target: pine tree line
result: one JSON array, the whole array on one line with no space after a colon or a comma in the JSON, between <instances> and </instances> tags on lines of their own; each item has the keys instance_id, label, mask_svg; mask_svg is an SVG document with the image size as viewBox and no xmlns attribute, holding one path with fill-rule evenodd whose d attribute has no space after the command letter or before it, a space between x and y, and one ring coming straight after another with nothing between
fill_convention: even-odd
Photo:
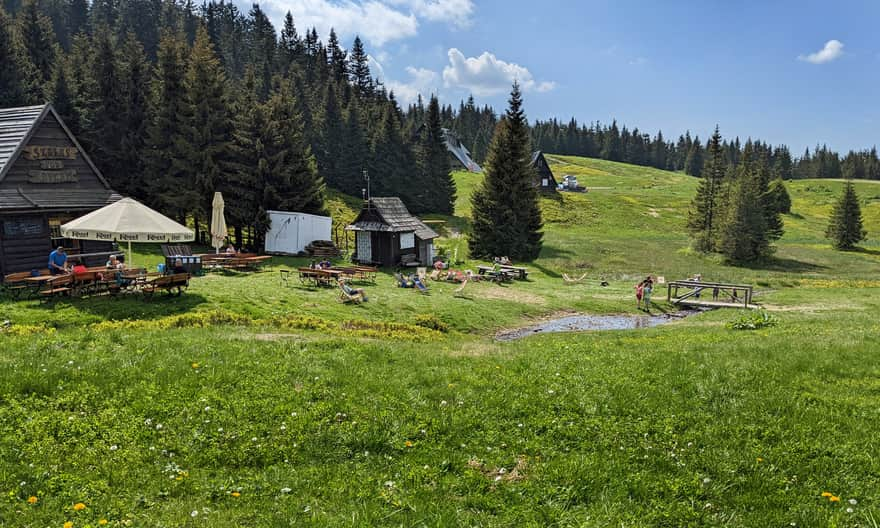
<instances>
[{"instance_id":1,"label":"pine tree line","mask_svg":"<svg viewBox=\"0 0 880 528\"><path fill-rule=\"evenodd\" d=\"M784 227L781 215L790 212L791 201L783 182L776 172L768 150L748 141L736 165L730 164L719 129L717 127L706 149L706 158L696 194L692 201L689 212L687 226L693 238L695 248L702 252L719 252L732 262L753 262L770 256L773 251L772 243L783 236Z\"/></svg>"},{"instance_id":2,"label":"pine tree line","mask_svg":"<svg viewBox=\"0 0 880 528\"><path fill-rule=\"evenodd\" d=\"M413 109L405 115L390 92L370 74L367 51L358 37L346 51L332 30L325 45L314 28L300 35L289 13L279 34L257 4L245 16L233 3L211 1L196 9L191 2L119 0L95 0L89 5L79 0L28 0L5 3L15 11L14 20L0 7L0 107L52 102L117 191L144 201L177 219L190 221L204 234L214 189L232 194L227 212L239 245L246 239L258 246L266 227L268 209L322 212L324 184L359 197L368 172L374 195L400 196L414 212L450 212L456 196L441 128L454 125L457 116L445 113L433 97L415 125Z\"/></svg>"}]
</instances>

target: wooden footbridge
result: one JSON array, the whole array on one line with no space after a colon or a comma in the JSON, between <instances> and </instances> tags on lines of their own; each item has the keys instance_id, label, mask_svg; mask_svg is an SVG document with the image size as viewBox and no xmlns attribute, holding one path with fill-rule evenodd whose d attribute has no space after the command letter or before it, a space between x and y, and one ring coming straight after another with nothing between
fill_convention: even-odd
<instances>
[{"instance_id":1,"label":"wooden footbridge","mask_svg":"<svg viewBox=\"0 0 880 528\"><path fill-rule=\"evenodd\" d=\"M713 308L722 307L739 307L749 309L757 307L752 304L753 287L748 285L740 285L689 280L673 281L667 284L667 301L677 305Z\"/></svg>"}]
</instances>

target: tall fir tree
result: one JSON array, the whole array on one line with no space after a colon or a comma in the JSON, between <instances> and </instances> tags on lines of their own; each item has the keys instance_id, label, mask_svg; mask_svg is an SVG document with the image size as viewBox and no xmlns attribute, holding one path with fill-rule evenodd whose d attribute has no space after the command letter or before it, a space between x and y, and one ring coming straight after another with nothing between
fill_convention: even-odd
<instances>
[{"instance_id":1,"label":"tall fir tree","mask_svg":"<svg viewBox=\"0 0 880 528\"><path fill-rule=\"evenodd\" d=\"M189 129L192 113L186 91L185 76L187 70L186 47L182 37L178 33L166 32L160 41L153 85L153 96L151 104L151 119L147 129L146 169L148 194L150 203L162 212L184 222L193 205L201 202L202 198L191 178L192 171L189 166L190 155L187 138L191 136Z\"/></svg>"},{"instance_id":2,"label":"tall fir tree","mask_svg":"<svg viewBox=\"0 0 880 528\"><path fill-rule=\"evenodd\" d=\"M200 198L193 204L191 209L196 215L196 219L207 217L211 208L211 201L215 190L222 186L223 170L231 136L231 122L229 111L225 74L205 28L200 25L191 53L185 81L185 85L191 122L187 128L189 133L185 136L189 153L188 167L192 174L193 188Z\"/></svg>"},{"instance_id":3,"label":"tall fir tree","mask_svg":"<svg viewBox=\"0 0 880 528\"><path fill-rule=\"evenodd\" d=\"M301 66L304 58L304 53L303 44L295 26L294 20L289 10L285 16L278 46L278 51L279 71L284 75L288 75L295 66Z\"/></svg>"},{"instance_id":4,"label":"tall fir tree","mask_svg":"<svg viewBox=\"0 0 880 528\"><path fill-rule=\"evenodd\" d=\"M765 212L761 202L759 176L754 168L749 166L732 186L731 193L731 202L726 209L725 220L720 229L718 249L729 261L736 263L747 263L756 261L768 256L771 250L765 219Z\"/></svg>"},{"instance_id":5,"label":"tall fir tree","mask_svg":"<svg viewBox=\"0 0 880 528\"><path fill-rule=\"evenodd\" d=\"M792 201L786 187L785 183L782 178L778 178L771 182L769 188L770 202L774 210L779 214L791 214Z\"/></svg>"},{"instance_id":6,"label":"tall fir tree","mask_svg":"<svg viewBox=\"0 0 880 528\"><path fill-rule=\"evenodd\" d=\"M364 185L363 176L363 171L368 170L370 149L360 108L356 99L352 98L347 109L342 148L345 155L341 162L340 167L339 181L336 187L341 191L352 196L360 196Z\"/></svg>"},{"instance_id":7,"label":"tall fir tree","mask_svg":"<svg viewBox=\"0 0 880 528\"><path fill-rule=\"evenodd\" d=\"M698 185L697 192L691 204L688 216L688 228L694 240L696 249L703 252L710 252L715 251L718 237L718 230L721 219L719 212L721 208L719 202L721 198L720 193L727 166L722 144L720 129L716 126L715 131L709 142L708 151L708 157L705 168L702 172L703 176Z\"/></svg>"},{"instance_id":8,"label":"tall fir tree","mask_svg":"<svg viewBox=\"0 0 880 528\"><path fill-rule=\"evenodd\" d=\"M864 227L860 204L856 191L851 180L847 180L843 193L833 208L825 236L830 239L834 248L840 250L851 250L860 242L866 239L867 233Z\"/></svg>"},{"instance_id":9,"label":"tall fir tree","mask_svg":"<svg viewBox=\"0 0 880 528\"><path fill-rule=\"evenodd\" d=\"M436 96L432 95L428 105L425 123L419 142L419 170L422 175L420 185L429 192L422 199L425 209L416 212L429 212L445 214L452 214L454 207L456 195L456 185L451 173L451 164L441 125L439 102Z\"/></svg>"},{"instance_id":10,"label":"tall fir tree","mask_svg":"<svg viewBox=\"0 0 880 528\"><path fill-rule=\"evenodd\" d=\"M356 35L350 54L350 64L351 80L354 85L356 94L362 98L366 98L372 95L372 91L373 85L368 63L368 57L360 38Z\"/></svg>"},{"instance_id":11,"label":"tall fir tree","mask_svg":"<svg viewBox=\"0 0 880 528\"><path fill-rule=\"evenodd\" d=\"M684 169L685 173L695 177L701 177L704 161L703 148L698 135L692 143L685 160Z\"/></svg>"},{"instance_id":12,"label":"tall fir tree","mask_svg":"<svg viewBox=\"0 0 880 528\"><path fill-rule=\"evenodd\" d=\"M345 132L345 122L339 106L339 102L333 83L328 83L325 94L323 113L321 117L321 137L314 152L321 175L328 186L340 189L343 181L342 168L345 157L349 154L343 149Z\"/></svg>"},{"instance_id":13,"label":"tall fir tree","mask_svg":"<svg viewBox=\"0 0 880 528\"><path fill-rule=\"evenodd\" d=\"M33 67L32 72L31 84L39 88L40 95L51 93L51 83L54 66L60 52L51 21L43 12L41 7L36 0L25 0L16 20L22 45L30 63Z\"/></svg>"},{"instance_id":14,"label":"tall fir tree","mask_svg":"<svg viewBox=\"0 0 880 528\"><path fill-rule=\"evenodd\" d=\"M269 177L265 172L270 170L266 152L266 147L269 125L264 106L259 103L255 76L252 68L247 68L234 109L233 139L227 161L227 176L221 184L219 189L226 196L236 198L228 201L226 211L229 223L234 229L236 247L244 247L244 232L250 230L256 224L263 193L262 182Z\"/></svg>"},{"instance_id":15,"label":"tall fir tree","mask_svg":"<svg viewBox=\"0 0 880 528\"><path fill-rule=\"evenodd\" d=\"M93 82L89 84L95 91L90 95L92 124L84 136L94 155L95 162L113 186L118 188L124 192L128 189L129 167L125 167L122 140L125 134L124 124L122 118L126 108L125 89L122 79L116 39L106 28L96 33L94 40L96 50Z\"/></svg>"},{"instance_id":16,"label":"tall fir tree","mask_svg":"<svg viewBox=\"0 0 880 528\"><path fill-rule=\"evenodd\" d=\"M505 116L497 127L488 153L485 177L472 196L473 222L469 246L472 257L489 258L496 256L508 256L516 260L531 261L539 255L542 245L542 222L537 189L534 184L535 173L530 163L531 155L529 144L528 127L522 107L522 99L519 84L514 84Z\"/></svg>"},{"instance_id":17,"label":"tall fir tree","mask_svg":"<svg viewBox=\"0 0 880 528\"><path fill-rule=\"evenodd\" d=\"M146 131L149 114L149 89L151 74L151 66L147 61L143 47L133 32L128 32L121 48L120 66L121 84L123 88L124 104L121 114L118 119L122 127L120 163L124 170L118 179L124 182L115 190L142 200L146 198L145 188L143 183Z\"/></svg>"},{"instance_id":18,"label":"tall fir tree","mask_svg":"<svg viewBox=\"0 0 880 528\"><path fill-rule=\"evenodd\" d=\"M0 108L20 106L37 103L33 82L33 66L24 50L20 39L11 18L1 6L0 8Z\"/></svg>"}]
</instances>

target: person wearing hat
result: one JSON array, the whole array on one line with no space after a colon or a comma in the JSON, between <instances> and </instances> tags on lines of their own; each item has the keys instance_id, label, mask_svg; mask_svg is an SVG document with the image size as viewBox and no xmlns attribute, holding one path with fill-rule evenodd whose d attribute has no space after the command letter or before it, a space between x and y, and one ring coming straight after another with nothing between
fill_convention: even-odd
<instances>
[{"instance_id":1,"label":"person wearing hat","mask_svg":"<svg viewBox=\"0 0 880 528\"><path fill-rule=\"evenodd\" d=\"M59 275L68 273L67 260L67 256L63 247L64 246L58 246L56 250L52 251L49 256L48 266L51 274L54 275Z\"/></svg>"}]
</instances>

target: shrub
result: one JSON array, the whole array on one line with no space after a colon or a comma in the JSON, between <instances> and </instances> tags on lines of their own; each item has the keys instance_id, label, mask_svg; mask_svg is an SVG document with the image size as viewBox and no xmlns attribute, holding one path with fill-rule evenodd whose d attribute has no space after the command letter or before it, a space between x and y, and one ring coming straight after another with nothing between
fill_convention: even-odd
<instances>
[{"instance_id":1,"label":"shrub","mask_svg":"<svg viewBox=\"0 0 880 528\"><path fill-rule=\"evenodd\" d=\"M414 319L414 324L421 327L445 333L449 331L449 326L444 322L431 314L417 314Z\"/></svg>"},{"instance_id":2,"label":"shrub","mask_svg":"<svg viewBox=\"0 0 880 528\"><path fill-rule=\"evenodd\" d=\"M776 326L779 319L762 309L758 311L752 311L743 313L739 318L727 324L728 329L741 330L754 330Z\"/></svg>"}]
</instances>

